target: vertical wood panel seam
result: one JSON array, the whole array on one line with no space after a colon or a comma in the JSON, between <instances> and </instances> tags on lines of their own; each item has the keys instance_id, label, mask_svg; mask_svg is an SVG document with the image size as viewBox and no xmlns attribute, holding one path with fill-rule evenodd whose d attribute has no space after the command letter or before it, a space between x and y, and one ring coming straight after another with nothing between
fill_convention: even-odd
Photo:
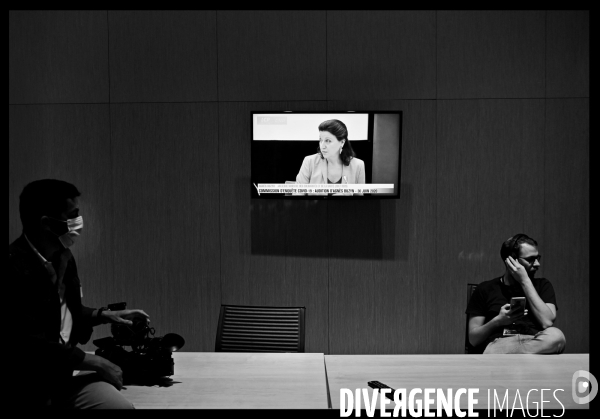
<instances>
[{"instance_id":1,"label":"vertical wood panel seam","mask_svg":"<svg viewBox=\"0 0 600 419\"><path fill-rule=\"evenodd\" d=\"M438 101L437 98L434 102L435 106L435 169L435 188L434 192L435 212L434 232L436 239L434 242L434 247L433 254L436 255L437 260L438 245L437 247L438 242L437 238L439 233L438 226L438 210L437 212L438 204L438 178L439 180L438 171L438 128ZM421 278L419 276L419 270L417 267L417 280L421 282ZM437 274L436 270L440 268L436 268L433 274ZM437 31L437 19L436 21L436 33ZM436 79L437 77L437 65L436 67ZM436 46L436 57L437 55L437 44ZM417 265L419 263L417 258Z\"/></svg>"},{"instance_id":2,"label":"vertical wood panel seam","mask_svg":"<svg viewBox=\"0 0 600 419\"><path fill-rule=\"evenodd\" d=\"M218 11L215 9L215 35L216 51L217 95L217 140L218 172L218 179L217 181L219 193L218 205L219 211L219 231L218 235L219 239L219 271L218 275L219 283L219 300L221 305L224 304L223 297L223 280L221 268L222 268L222 256L223 252L222 247L223 242L221 220L222 215L221 210L222 206L221 205L222 198L221 189L221 182L220 175L221 171L220 144L221 140L219 131L220 127L220 106L219 83L219 68L218 25Z\"/></svg>"},{"instance_id":3,"label":"vertical wood panel seam","mask_svg":"<svg viewBox=\"0 0 600 419\"><path fill-rule=\"evenodd\" d=\"M542 224L542 239L545 243L546 239L547 212L545 203L546 193L546 162L547 154L546 156L547 140L547 103L548 93L547 89L548 61L547 63L548 37L547 29L548 27L548 10L545 11L544 42L544 86L545 98L543 99L544 109L544 115L543 128L544 132L543 139L543 148L542 171L542 180L541 178L543 194L542 195L542 207L544 211L542 215L543 219Z\"/></svg>"},{"instance_id":4,"label":"vertical wood panel seam","mask_svg":"<svg viewBox=\"0 0 600 419\"><path fill-rule=\"evenodd\" d=\"M435 120L435 129L434 133L435 137L435 189L434 193L435 207L435 216L434 233L436 240L434 240L434 250L435 260L439 260L438 249L437 245L439 232L438 221L439 216L437 211L438 190L438 186L439 178L438 174L439 160L438 148L439 144L439 137L438 133L439 127L439 107L438 78L439 69L438 66L439 42L438 35L439 21L438 10L436 10L434 23L435 27L435 42L434 46L435 56L435 97L434 101L435 107L435 112L434 116ZM440 277L439 272L439 264L435 264L434 275ZM417 281L421 281L419 274L419 268L417 268ZM404 119L402 124L403 130L406 124ZM427 340L428 342L430 334L427 334L426 342ZM417 258L417 266L419 263L418 255Z\"/></svg>"},{"instance_id":5,"label":"vertical wood panel seam","mask_svg":"<svg viewBox=\"0 0 600 419\"><path fill-rule=\"evenodd\" d=\"M546 9L545 13L544 28L544 51L543 49L544 57L544 95L546 99L548 97L547 84L547 78L548 68L547 57L548 41L547 36L548 36L547 32L548 22L548 12Z\"/></svg>"},{"instance_id":6,"label":"vertical wood panel seam","mask_svg":"<svg viewBox=\"0 0 600 419\"><path fill-rule=\"evenodd\" d=\"M222 206L221 205L222 196L221 191L221 181L220 177L221 169L220 166L217 174L218 178L217 182L219 190L218 209L219 207L219 231L218 235L219 239L219 292L219 301L224 304L222 291L223 281L221 269L222 265L222 253L223 255L222 244L223 240L221 226L221 219L222 215L221 210ZM217 156L219 156L218 163L218 167L221 161L220 156L220 135L219 131L220 127L220 106L221 105L217 104Z\"/></svg>"},{"instance_id":7,"label":"vertical wood panel seam","mask_svg":"<svg viewBox=\"0 0 600 419\"><path fill-rule=\"evenodd\" d=\"M216 102L218 103L220 102L219 89L219 57L218 36L218 12L219 11L215 10L215 33L216 55L216 70L217 81L216 79L217 87L216 85L217 91L217 98ZM218 132L217 134L217 139L218 137ZM220 187L220 182L219 185Z\"/></svg>"},{"instance_id":8,"label":"vertical wood panel seam","mask_svg":"<svg viewBox=\"0 0 600 419\"><path fill-rule=\"evenodd\" d=\"M328 337L327 344L327 350L328 354L331 354L331 332L330 334L331 326L330 322L331 318L330 313L331 308L330 301L330 295L331 291L330 286L330 276L331 274L330 269L331 263L330 265L330 260L331 256L328 254L327 261L327 317L328 315L327 324L327 333ZM330 219L329 218L328 209L330 203L326 202L325 203L326 220ZM329 237L330 235L328 231L328 234L326 234L327 240L326 248L329 249ZM329 222L328 224L328 230L329 228Z\"/></svg>"},{"instance_id":9,"label":"vertical wood panel seam","mask_svg":"<svg viewBox=\"0 0 600 419\"><path fill-rule=\"evenodd\" d=\"M543 213L542 215L543 219L542 224L542 231L544 243L546 240L547 234L547 209L545 204L545 200L547 192L546 187L546 182L545 182L547 174L546 173L547 147L547 121L548 117L547 112L547 103L548 99L544 99L544 135L543 140L544 146L543 150L542 173L542 189L543 187L542 202ZM547 276L548 272L544 272L545 276Z\"/></svg>"},{"instance_id":10,"label":"vertical wood panel seam","mask_svg":"<svg viewBox=\"0 0 600 419\"><path fill-rule=\"evenodd\" d=\"M325 10L325 71L325 100L327 103L328 99L328 65L327 67L328 61L328 30L327 24L328 26L328 19L327 10Z\"/></svg>"},{"instance_id":11,"label":"vertical wood panel seam","mask_svg":"<svg viewBox=\"0 0 600 419\"><path fill-rule=\"evenodd\" d=\"M106 29L107 33L107 65L108 69L107 73L108 81L108 112L109 134L108 153L110 168L110 183L109 181L110 192L113 202L115 202L115 183L113 149L112 120L112 112L110 78L110 40L109 17L109 9L106 13L107 25ZM116 252L114 228L114 222L116 214L116 209L114 205L111 205L112 213L112 217L110 229L110 236L109 241L111 245L112 263L111 262L112 277L114 282L116 271L115 263L116 261Z\"/></svg>"},{"instance_id":12,"label":"vertical wood panel seam","mask_svg":"<svg viewBox=\"0 0 600 419\"><path fill-rule=\"evenodd\" d=\"M436 9L434 22L435 28L435 42L434 46L435 56L435 97L434 102L435 114L434 112L435 124L434 138L435 146L435 188L434 192L435 212L434 234L435 236L433 253L438 260L438 248L437 244L438 242L437 238L439 233L438 226L438 214L437 210L438 206L438 182L439 178L438 173L438 141L439 139L438 135L439 119L438 111L439 113L438 75L439 71L438 66L438 51L439 47L438 42L438 29L439 25L438 12ZM417 281L421 282L418 265L419 265L419 259L417 255ZM437 275L439 268L438 264L434 270L434 274ZM403 130L406 125L406 121L402 121Z\"/></svg>"},{"instance_id":13,"label":"vertical wood panel seam","mask_svg":"<svg viewBox=\"0 0 600 419\"><path fill-rule=\"evenodd\" d=\"M108 88L108 102L110 105L111 101L111 97L110 80L110 44L109 23L109 11L107 10L106 20L107 24L107 28L106 26L107 32L107 66Z\"/></svg>"},{"instance_id":14,"label":"vertical wood panel seam","mask_svg":"<svg viewBox=\"0 0 600 419\"><path fill-rule=\"evenodd\" d=\"M435 97L436 101L439 98L438 93L438 37L438 12L436 9L434 23L435 27L434 31L435 35L435 42L434 46L435 54ZM436 145L437 143L437 128L436 130ZM436 116L437 114L437 104L436 106ZM436 151L437 153L437 148ZM437 194L436 197L437 199Z\"/></svg>"},{"instance_id":15,"label":"vertical wood panel seam","mask_svg":"<svg viewBox=\"0 0 600 419\"><path fill-rule=\"evenodd\" d=\"M479 234L478 235L478 246L480 250L484 245L484 240L482 236L483 232L482 225L483 214L482 195L483 197L482 189L483 185L482 176L475 176L476 179L475 184L475 192L477 205L476 209ZM476 134L475 139L482 139L482 115L485 111L481 109L485 105L485 101L476 100L476 118L475 122ZM486 148L484 144L484 147L480 147L477 149L478 153L478 161L477 170L480 174L482 170L481 160L483 160L481 154L485 152ZM482 264L480 259L476 266L476 274L477 278L482 278ZM488 120L486 125L491 124Z\"/></svg>"}]
</instances>

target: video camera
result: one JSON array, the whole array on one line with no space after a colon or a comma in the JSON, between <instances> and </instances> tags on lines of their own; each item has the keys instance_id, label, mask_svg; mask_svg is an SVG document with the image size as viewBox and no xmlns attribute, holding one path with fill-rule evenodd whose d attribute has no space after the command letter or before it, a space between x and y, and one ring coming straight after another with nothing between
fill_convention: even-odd
<instances>
[{"instance_id":1,"label":"video camera","mask_svg":"<svg viewBox=\"0 0 600 419\"><path fill-rule=\"evenodd\" d=\"M155 381L163 377L174 375L174 362L171 354L183 347L185 340L180 335L169 333L162 337L154 337L155 329L148 326L147 322L142 319L134 319L132 325L113 323L111 327L112 336L94 340L93 344L98 347L94 354L103 357L117 365L122 369L124 383ZM126 310L126 302L107 305L110 311ZM131 346L131 351L125 350L123 346Z\"/></svg>"}]
</instances>

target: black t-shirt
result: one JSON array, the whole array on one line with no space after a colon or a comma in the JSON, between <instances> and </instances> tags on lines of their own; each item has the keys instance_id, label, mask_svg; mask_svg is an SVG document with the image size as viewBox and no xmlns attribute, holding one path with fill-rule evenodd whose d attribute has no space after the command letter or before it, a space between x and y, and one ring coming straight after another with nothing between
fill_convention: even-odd
<instances>
[{"instance_id":1,"label":"black t-shirt","mask_svg":"<svg viewBox=\"0 0 600 419\"><path fill-rule=\"evenodd\" d=\"M509 303L512 297L520 297L525 295L521 286L517 282L513 285L509 286L503 283L500 277L479 284L473 293L466 310L466 314L477 316L485 316L485 324L498 315L502 306ZM532 283L537 293L544 302L553 304L558 309L554 290L552 284L546 278L533 278ZM535 334L543 329L532 313L529 300L526 300L526 307L529 311L528 315L521 318L518 322L518 328L525 334ZM489 336L485 342L487 344L503 334L503 327L500 327Z\"/></svg>"}]
</instances>

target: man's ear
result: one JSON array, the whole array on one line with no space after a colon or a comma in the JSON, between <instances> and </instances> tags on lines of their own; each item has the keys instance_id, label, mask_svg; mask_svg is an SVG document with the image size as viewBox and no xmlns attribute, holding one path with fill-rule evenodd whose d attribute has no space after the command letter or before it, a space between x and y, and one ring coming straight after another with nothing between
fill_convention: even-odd
<instances>
[{"instance_id":1,"label":"man's ear","mask_svg":"<svg viewBox=\"0 0 600 419\"><path fill-rule=\"evenodd\" d=\"M39 230L42 232L47 232L55 234L57 232L62 230L60 223L60 221L58 221L47 216L43 216L40 218L39 225Z\"/></svg>"},{"instance_id":2,"label":"man's ear","mask_svg":"<svg viewBox=\"0 0 600 419\"><path fill-rule=\"evenodd\" d=\"M41 231L50 229L49 217L45 216L42 216L39 221L38 226Z\"/></svg>"}]
</instances>

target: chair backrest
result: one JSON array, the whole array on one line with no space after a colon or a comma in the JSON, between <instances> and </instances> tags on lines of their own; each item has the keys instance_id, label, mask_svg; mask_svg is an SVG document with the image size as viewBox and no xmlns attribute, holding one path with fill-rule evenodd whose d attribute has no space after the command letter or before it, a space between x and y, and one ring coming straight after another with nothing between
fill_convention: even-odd
<instances>
[{"instance_id":1,"label":"chair backrest","mask_svg":"<svg viewBox=\"0 0 600 419\"><path fill-rule=\"evenodd\" d=\"M215 352L305 352L305 307L275 307L253 306L221 305L215 348Z\"/></svg>"},{"instance_id":2,"label":"chair backrest","mask_svg":"<svg viewBox=\"0 0 600 419\"><path fill-rule=\"evenodd\" d=\"M469 336L469 316L467 313L466 317L465 338L465 354L474 353L481 353L477 348L470 344L468 334ZM467 284L467 305L468 305L472 295L478 284L471 284Z\"/></svg>"}]
</instances>

